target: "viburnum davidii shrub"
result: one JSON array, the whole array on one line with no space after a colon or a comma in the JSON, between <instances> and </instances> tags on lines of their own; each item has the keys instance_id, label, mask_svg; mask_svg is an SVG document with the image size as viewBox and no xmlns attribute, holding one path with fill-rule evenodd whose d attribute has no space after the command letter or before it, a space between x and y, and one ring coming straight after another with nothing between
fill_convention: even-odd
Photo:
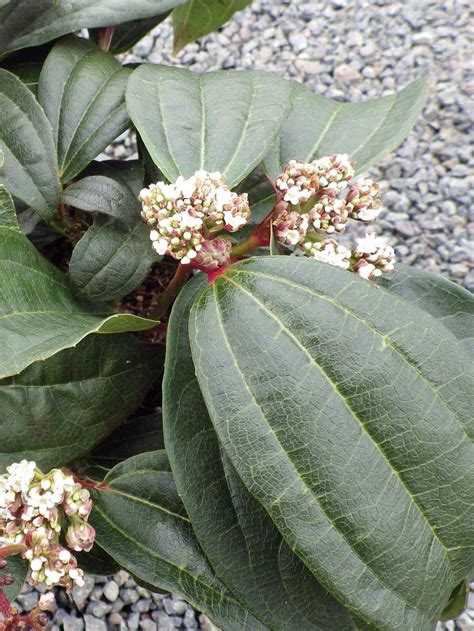
<instances>
[{"instance_id":1,"label":"viburnum davidii shrub","mask_svg":"<svg viewBox=\"0 0 474 631\"><path fill-rule=\"evenodd\" d=\"M405 138L422 108L427 87L419 80L395 95L356 104L338 103L269 73L250 71L225 71L200 74L165 66L122 67L106 48L114 43L113 28L97 34L100 45L71 35L54 43L38 63L38 79L29 81L9 55L0 70L0 183L0 587L1 629L42 628L51 602L47 595L28 616L9 609L24 580L48 587L81 585L84 572L108 574L122 567L151 589L177 592L226 631L433 631L437 620L462 611L467 577L472 567L472 404L470 343L473 303L468 292L444 279L404 266L376 228L382 209L378 185L362 173ZM129 127L137 132L139 159L95 161L108 144ZM32 20L28 36L10 36L13 49L62 35L51 16L63 5L50 3L50 15L41 28ZM110 2L80 2L89 17ZM15 21L9 2L0 13Z\"/></svg>"}]
</instances>

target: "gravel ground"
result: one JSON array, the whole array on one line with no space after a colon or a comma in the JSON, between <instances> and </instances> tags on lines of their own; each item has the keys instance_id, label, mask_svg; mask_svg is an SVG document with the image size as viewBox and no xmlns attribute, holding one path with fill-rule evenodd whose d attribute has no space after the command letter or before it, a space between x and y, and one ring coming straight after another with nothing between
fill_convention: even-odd
<instances>
[{"instance_id":1,"label":"gravel ground","mask_svg":"<svg viewBox=\"0 0 474 631\"><path fill-rule=\"evenodd\" d=\"M342 101L355 101L390 94L420 76L430 76L431 93L423 118L401 147L370 172L383 185L386 211L379 223L380 230L396 248L400 260L440 273L474 290L474 273L472 239L474 223L470 209L473 194L473 154L469 136L474 118L474 107L468 102L474 91L471 61L473 53L469 30L469 0L315 0L309 3L298 0L258 0L239 14L219 32L187 46L174 60L170 55L172 41L171 24L165 23L140 42L126 60L180 65L199 71L227 68L254 68L268 70L305 83L317 92ZM52 630L79 631L131 630L168 631L175 629L216 630L210 622L177 597L151 594L137 585L123 571L112 579L88 578L85 588L75 591L72 604L63 593L59 598L60 607L54 617ZM474 631L474 587L472 583L468 611L458 619L438 626L438 630ZM134 150L130 138L125 137L110 150L116 158L128 156ZM19 597L19 606L30 611L38 595L31 589Z\"/></svg>"}]
</instances>

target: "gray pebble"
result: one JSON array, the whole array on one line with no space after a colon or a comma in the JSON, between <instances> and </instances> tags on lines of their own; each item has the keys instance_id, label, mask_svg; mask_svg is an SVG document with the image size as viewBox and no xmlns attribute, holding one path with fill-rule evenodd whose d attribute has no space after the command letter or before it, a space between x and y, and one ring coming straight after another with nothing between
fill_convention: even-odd
<instances>
[{"instance_id":1,"label":"gray pebble","mask_svg":"<svg viewBox=\"0 0 474 631\"><path fill-rule=\"evenodd\" d=\"M140 617L139 613L130 613L127 619L127 624L128 628L132 631L134 631L138 629L140 618Z\"/></svg>"},{"instance_id":2,"label":"gray pebble","mask_svg":"<svg viewBox=\"0 0 474 631\"><path fill-rule=\"evenodd\" d=\"M85 627L85 631L107 631L107 627L105 622L91 615L85 614L84 617Z\"/></svg>"},{"instance_id":3,"label":"gray pebble","mask_svg":"<svg viewBox=\"0 0 474 631\"><path fill-rule=\"evenodd\" d=\"M109 580L105 585L103 591L104 596L110 601L113 602L118 598L119 594L119 585L113 580Z\"/></svg>"},{"instance_id":4,"label":"gray pebble","mask_svg":"<svg viewBox=\"0 0 474 631\"><path fill-rule=\"evenodd\" d=\"M71 615L65 615L62 621L64 631L84 631L84 620L81 618L75 617Z\"/></svg>"},{"instance_id":5,"label":"gray pebble","mask_svg":"<svg viewBox=\"0 0 474 631\"><path fill-rule=\"evenodd\" d=\"M159 631L174 631L175 627L171 618L164 612L160 611L161 612L153 612L152 617L157 623Z\"/></svg>"},{"instance_id":6,"label":"gray pebble","mask_svg":"<svg viewBox=\"0 0 474 631\"><path fill-rule=\"evenodd\" d=\"M198 627L198 625L195 612L194 611L191 607L188 607L186 611L184 617L184 621L183 619L185 629L192 630L196 630Z\"/></svg>"},{"instance_id":7,"label":"gray pebble","mask_svg":"<svg viewBox=\"0 0 474 631\"><path fill-rule=\"evenodd\" d=\"M127 588L128 589L123 589L120 593L121 597L125 604L136 603L139 599L139 595L136 590L137 589Z\"/></svg>"},{"instance_id":8,"label":"gray pebble","mask_svg":"<svg viewBox=\"0 0 474 631\"><path fill-rule=\"evenodd\" d=\"M124 620L120 613L115 612L110 614L108 621L109 626L116 626L120 627L120 629L124 628L125 629L127 628Z\"/></svg>"},{"instance_id":9,"label":"gray pebble","mask_svg":"<svg viewBox=\"0 0 474 631\"><path fill-rule=\"evenodd\" d=\"M94 587L95 582L93 577L86 574L84 577L84 585L81 587L75 585L72 590L72 597L79 610L83 610L85 606L86 602Z\"/></svg>"},{"instance_id":10,"label":"gray pebble","mask_svg":"<svg viewBox=\"0 0 474 631\"><path fill-rule=\"evenodd\" d=\"M87 605L86 612L98 618L101 618L112 611L112 604L108 602L104 601L100 601L96 602L91 602Z\"/></svg>"},{"instance_id":11,"label":"gray pebble","mask_svg":"<svg viewBox=\"0 0 474 631\"><path fill-rule=\"evenodd\" d=\"M150 609L151 599L141 599L134 603L131 607L132 611L142 613L146 612Z\"/></svg>"},{"instance_id":12,"label":"gray pebble","mask_svg":"<svg viewBox=\"0 0 474 631\"><path fill-rule=\"evenodd\" d=\"M39 600L39 596L38 592L34 591L29 591L29 592L21 594L17 597L17 601L21 609L27 612L32 611L36 606Z\"/></svg>"}]
</instances>

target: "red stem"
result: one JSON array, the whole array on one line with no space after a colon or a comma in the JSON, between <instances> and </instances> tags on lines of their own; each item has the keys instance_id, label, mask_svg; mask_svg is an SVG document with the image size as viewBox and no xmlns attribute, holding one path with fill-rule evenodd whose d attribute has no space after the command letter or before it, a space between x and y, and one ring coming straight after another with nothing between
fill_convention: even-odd
<instances>
[{"instance_id":1,"label":"red stem","mask_svg":"<svg viewBox=\"0 0 474 631\"><path fill-rule=\"evenodd\" d=\"M152 312L148 316L147 318L159 320L166 312L188 279L192 272L192 268L191 265L184 265L179 263L174 276L166 288L159 297L156 305Z\"/></svg>"},{"instance_id":2,"label":"red stem","mask_svg":"<svg viewBox=\"0 0 474 631\"><path fill-rule=\"evenodd\" d=\"M270 243L270 236L271 222L274 212L274 208L263 221L250 235L247 239L232 248L232 257L239 257L260 247L267 247Z\"/></svg>"},{"instance_id":3,"label":"red stem","mask_svg":"<svg viewBox=\"0 0 474 631\"><path fill-rule=\"evenodd\" d=\"M0 611L4 619L7 620L10 616L11 611L10 604L3 591L3 590L0 589Z\"/></svg>"},{"instance_id":4,"label":"red stem","mask_svg":"<svg viewBox=\"0 0 474 631\"><path fill-rule=\"evenodd\" d=\"M103 51L107 52L109 51L112 40L116 27L117 26L110 26L100 30L99 37L99 46Z\"/></svg>"}]
</instances>

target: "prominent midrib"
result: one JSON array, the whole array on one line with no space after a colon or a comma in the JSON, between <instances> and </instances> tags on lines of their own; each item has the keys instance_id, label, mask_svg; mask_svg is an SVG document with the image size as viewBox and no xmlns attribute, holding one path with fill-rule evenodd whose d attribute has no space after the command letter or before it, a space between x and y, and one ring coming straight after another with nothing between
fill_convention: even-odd
<instances>
[{"instance_id":1,"label":"prominent midrib","mask_svg":"<svg viewBox=\"0 0 474 631\"><path fill-rule=\"evenodd\" d=\"M448 550L431 524L421 505L416 500L403 478L401 474L393 465L388 456L383 450L374 438L363 421L349 403L346 397L341 393L337 384L331 378L324 369L314 358L299 339L299 338L290 331L281 320L250 292L235 281L227 276L222 276L222 279L229 282L248 296L272 319L278 324L281 331L290 338L305 355L313 366L317 367L326 379L350 413L358 422L361 428L370 439L383 459L388 465L391 472L394 477L399 480L407 495L410 500L416 507L423 520L428 526L435 541L437 541L442 550L448 566L451 572L451 565L448 554Z\"/></svg>"},{"instance_id":2,"label":"prominent midrib","mask_svg":"<svg viewBox=\"0 0 474 631\"><path fill-rule=\"evenodd\" d=\"M336 526L330 516L324 510L319 501L318 497L301 476L299 472L283 447L278 437L264 415L255 397L240 368L236 357L224 328L215 291L215 282L213 286L214 296L214 302L216 314L226 347L233 358L233 362L240 376L241 380L250 396L251 400L266 424L271 434L293 470L296 478L300 481L310 496L314 498L314 502L332 525L334 529L346 544L353 555L359 559L365 569L369 571L379 584L389 593L402 604L402 606L418 613L426 620L426 613L415 607L408 604L405 598L397 593L385 583L365 561L359 555L352 547L350 543L342 532ZM304 552L298 551L299 556L304 559ZM212 401L208 400L207 405L208 408L212 406ZM199 305L200 299L199 297L195 304ZM317 580L322 580L317 575Z\"/></svg>"},{"instance_id":3,"label":"prominent midrib","mask_svg":"<svg viewBox=\"0 0 474 631\"><path fill-rule=\"evenodd\" d=\"M425 384L428 388L454 416L457 420L457 413L445 399L440 395L439 390L420 370L407 353L393 342L389 335L394 332L384 333L375 327L373 323L362 317L349 308L328 295L318 293L303 285L299 285L283 278L260 272L254 272L242 269L236 273L264 277L269 279L273 282L277 282L284 284L322 300L328 302L348 315L359 321L369 329L372 333L381 337L383 343L389 347L394 353L402 358L407 364ZM458 340L450 330L446 326L446 331L453 336L453 340L456 344ZM466 430L462 423L458 423L460 427L466 435L466 437L470 440ZM396 295L398 300L403 301L403 297ZM451 380L457 379L462 375L458 375ZM382 291L388 291L383 288L378 288ZM239 284L234 281L235 285L241 287Z\"/></svg>"}]
</instances>

